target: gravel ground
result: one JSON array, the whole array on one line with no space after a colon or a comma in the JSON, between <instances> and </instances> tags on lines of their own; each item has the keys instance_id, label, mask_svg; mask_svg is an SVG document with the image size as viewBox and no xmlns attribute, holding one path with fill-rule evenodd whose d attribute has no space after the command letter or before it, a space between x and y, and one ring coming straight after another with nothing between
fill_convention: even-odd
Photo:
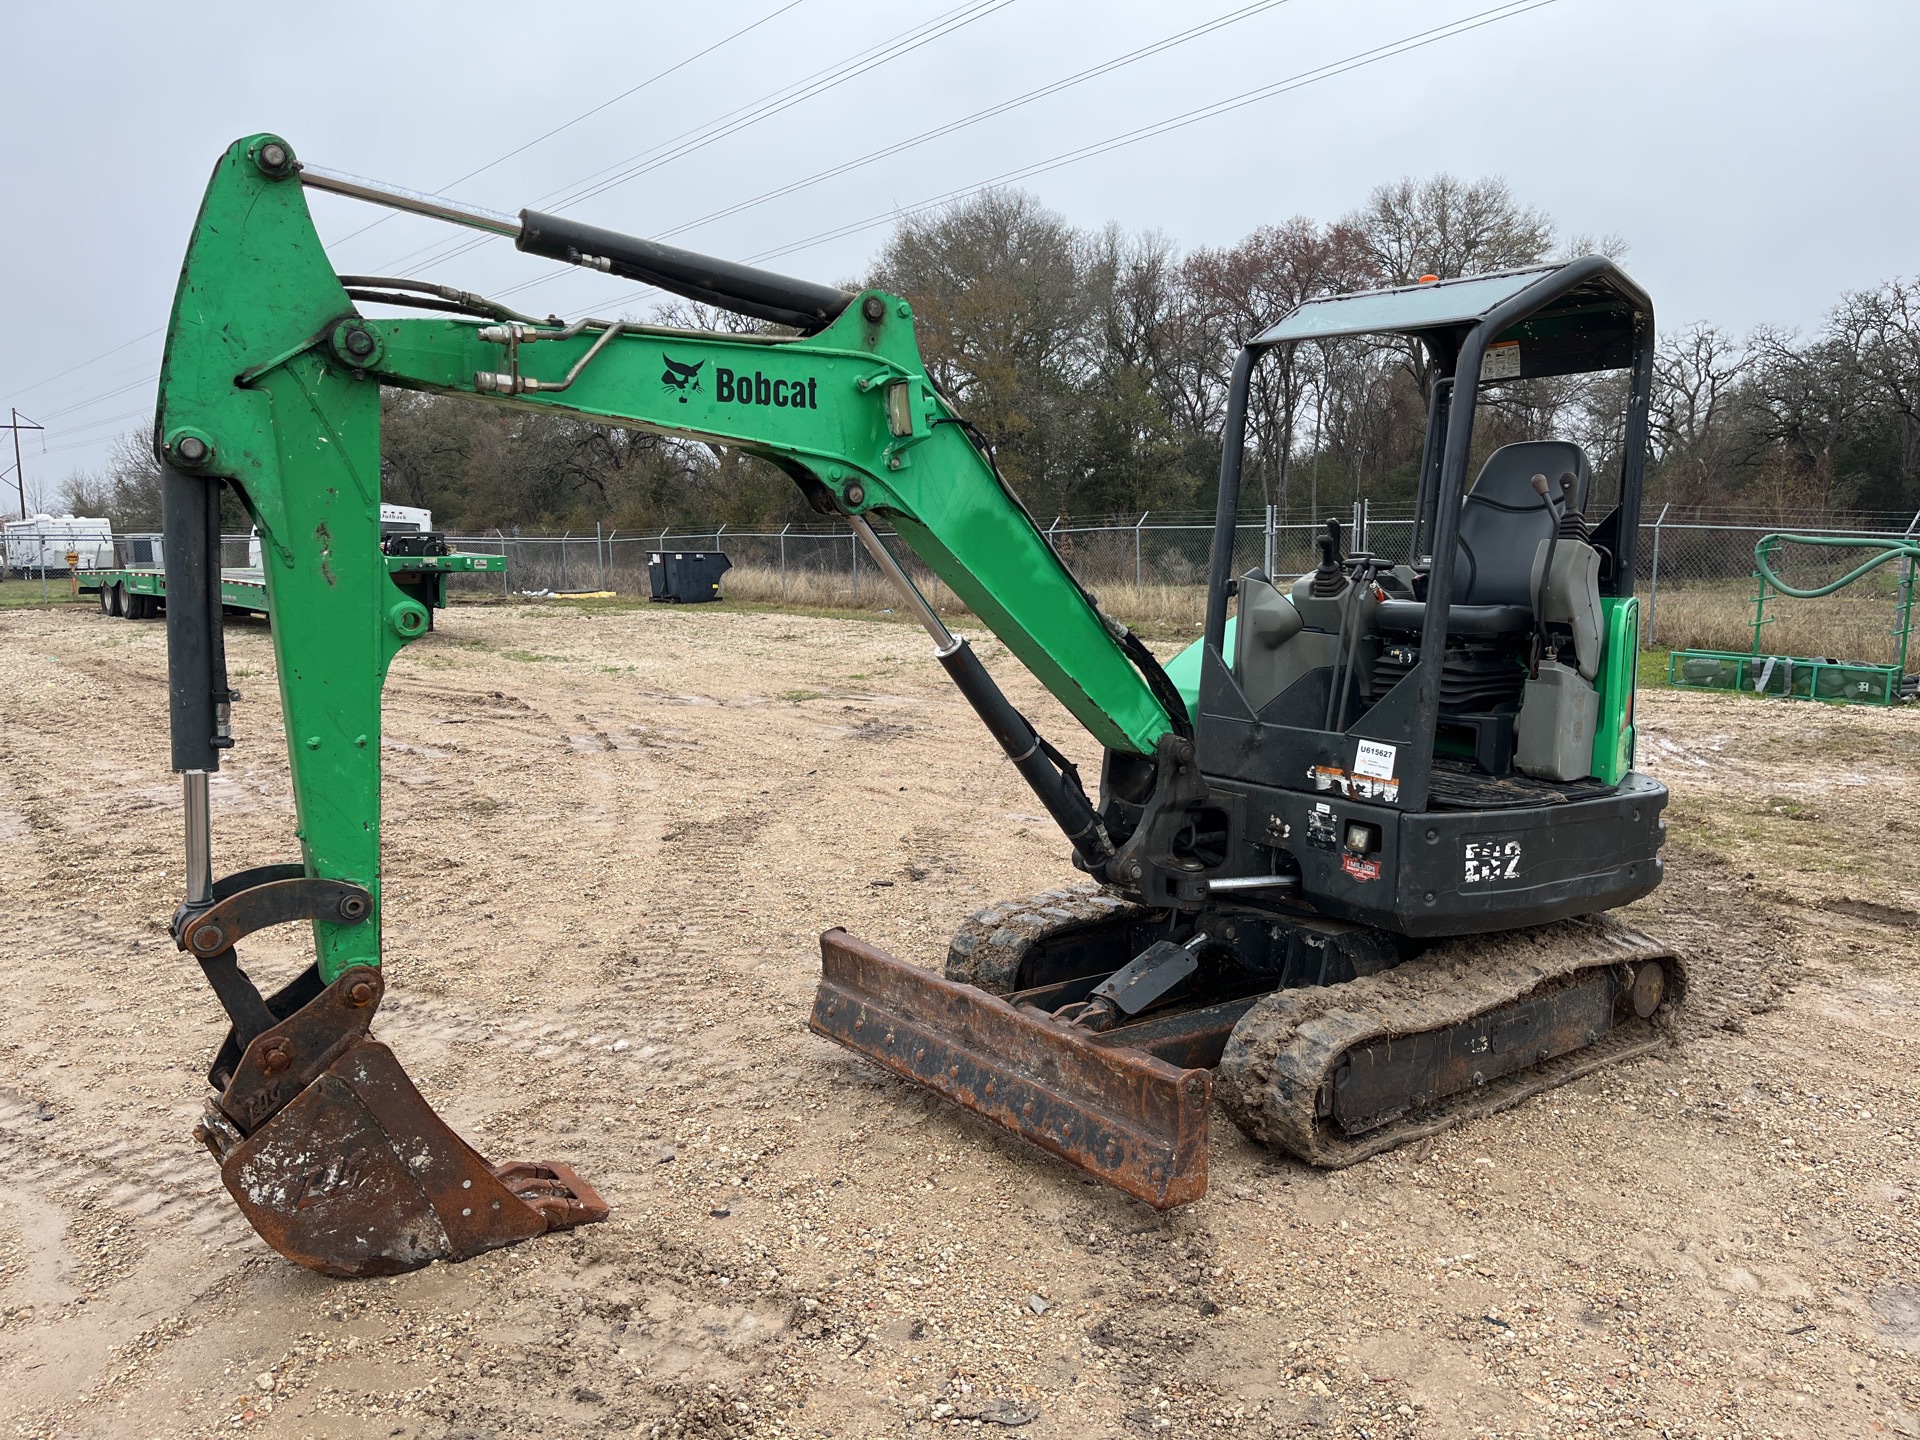
<instances>
[{"instance_id":1,"label":"gravel ground","mask_svg":"<svg viewBox=\"0 0 1920 1440\"><path fill-rule=\"evenodd\" d=\"M222 1020L164 926L181 893L176 785L167 768L162 628L67 611L0 613L0 911L12 973L0 1060L0 1434L50 1435L499 1436L1247 1436L1920 1435L1920 1213L1915 1062L1920 1059L1920 716L1658 692L1641 696L1642 764L1674 788L1668 883L1631 915L1691 957L1695 999L1676 1050L1585 1079L1511 1112L1330 1175L1267 1154L1216 1116L1208 1198L1167 1216L1111 1194L805 1033L819 931L835 923L929 965L963 912L1072 879L1061 843L905 625L767 614L458 608L393 667L386 734L389 997L376 1027L451 1122L488 1155L567 1158L615 1204L610 1223L388 1281L331 1282L280 1262L241 1223L190 1134ZM290 858L292 821L266 633L243 625L230 634L242 743L213 789L220 870ZM1070 721L1001 657L1007 687L1053 739L1078 742ZM256 936L245 957L269 981L303 963L295 936Z\"/></svg>"}]
</instances>

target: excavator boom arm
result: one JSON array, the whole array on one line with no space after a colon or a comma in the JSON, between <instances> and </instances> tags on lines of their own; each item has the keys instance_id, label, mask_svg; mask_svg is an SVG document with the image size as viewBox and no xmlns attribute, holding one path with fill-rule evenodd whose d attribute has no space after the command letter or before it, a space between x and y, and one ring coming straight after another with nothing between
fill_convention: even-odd
<instances>
[{"instance_id":1,"label":"excavator boom arm","mask_svg":"<svg viewBox=\"0 0 1920 1440\"><path fill-rule=\"evenodd\" d=\"M175 939L200 962L234 1025L209 1075L217 1093L200 1133L254 1227L288 1258L336 1274L387 1273L605 1216L606 1206L561 1164L488 1166L432 1113L367 1028L380 999L380 693L393 655L428 630L429 611L390 578L380 547L380 393L383 385L465 397L743 449L784 469L822 510L843 514L938 639L940 660L1092 868L1113 850L1075 774L1004 698L965 643L952 638L875 536L868 517L880 517L1109 751L1145 757L1185 726L1184 705L1140 643L1098 611L927 375L905 300L874 290L854 297L542 215L479 220L532 252L650 281L808 332L797 336L731 335L613 322L539 322L459 290L335 274L307 209L302 169L284 140L265 134L235 143L215 166L180 274L160 382L154 438L165 475L173 766L186 777L188 881ZM206 780L233 741L219 609L218 501L223 485L236 491L259 531L297 814L300 859L213 879ZM233 941L265 923L310 922L316 961L288 987L264 998L238 967ZM366 319L356 297L453 310L463 318ZM473 213L416 196L409 208L475 223ZM390 200L382 188L329 176L326 188ZM335 1150L354 1156L313 1170L314 1155Z\"/></svg>"}]
</instances>

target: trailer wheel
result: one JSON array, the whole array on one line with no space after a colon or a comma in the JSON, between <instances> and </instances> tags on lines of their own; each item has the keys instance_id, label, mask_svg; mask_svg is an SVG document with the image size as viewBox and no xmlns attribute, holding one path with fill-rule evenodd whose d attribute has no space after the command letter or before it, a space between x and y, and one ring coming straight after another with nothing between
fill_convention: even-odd
<instances>
[{"instance_id":1,"label":"trailer wheel","mask_svg":"<svg viewBox=\"0 0 1920 1440\"><path fill-rule=\"evenodd\" d=\"M103 588L103 597L106 597L106 613L119 618L124 615L123 603L124 591L120 585L111 585Z\"/></svg>"},{"instance_id":2,"label":"trailer wheel","mask_svg":"<svg viewBox=\"0 0 1920 1440\"><path fill-rule=\"evenodd\" d=\"M97 600L99 609L102 614L110 616L112 612L112 586L102 584L97 591Z\"/></svg>"},{"instance_id":3,"label":"trailer wheel","mask_svg":"<svg viewBox=\"0 0 1920 1440\"><path fill-rule=\"evenodd\" d=\"M130 592L125 599L129 619L144 620L151 618L152 596Z\"/></svg>"}]
</instances>

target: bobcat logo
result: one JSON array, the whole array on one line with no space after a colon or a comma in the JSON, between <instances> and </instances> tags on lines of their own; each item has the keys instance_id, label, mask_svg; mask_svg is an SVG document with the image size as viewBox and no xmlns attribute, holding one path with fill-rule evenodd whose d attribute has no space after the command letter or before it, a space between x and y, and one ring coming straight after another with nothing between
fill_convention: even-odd
<instances>
[{"instance_id":1,"label":"bobcat logo","mask_svg":"<svg viewBox=\"0 0 1920 1440\"><path fill-rule=\"evenodd\" d=\"M679 403L687 403L688 393L700 392L699 372L704 368L705 360L691 365L676 361L663 353L664 370L662 376L663 387L678 392Z\"/></svg>"}]
</instances>

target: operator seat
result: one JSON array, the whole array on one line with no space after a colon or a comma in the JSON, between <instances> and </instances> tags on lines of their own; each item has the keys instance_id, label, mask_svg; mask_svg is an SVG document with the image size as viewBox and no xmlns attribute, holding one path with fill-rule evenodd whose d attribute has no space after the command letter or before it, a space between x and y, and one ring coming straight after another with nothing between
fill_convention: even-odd
<instances>
[{"instance_id":1,"label":"operator seat","mask_svg":"<svg viewBox=\"0 0 1920 1440\"><path fill-rule=\"evenodd\" d=\"M1515 442L1501 447L1491 454L1462 502L1448 622L1450 636L1498 636L1526 633L1533 625L1531 570L1539 543L1553 534L1557 523L1544 498L1532 490L1532 476L1543 473L1557 496L1564 473L1574 473L1576 503L1584 513L1591 482L1591 467L1581 447L1569 440ZM1388 599L1379 605L1376 619L1380 629L1411 634L1424 628L1425 603L1414 599Z\"/></svg>"}]
</instances>

